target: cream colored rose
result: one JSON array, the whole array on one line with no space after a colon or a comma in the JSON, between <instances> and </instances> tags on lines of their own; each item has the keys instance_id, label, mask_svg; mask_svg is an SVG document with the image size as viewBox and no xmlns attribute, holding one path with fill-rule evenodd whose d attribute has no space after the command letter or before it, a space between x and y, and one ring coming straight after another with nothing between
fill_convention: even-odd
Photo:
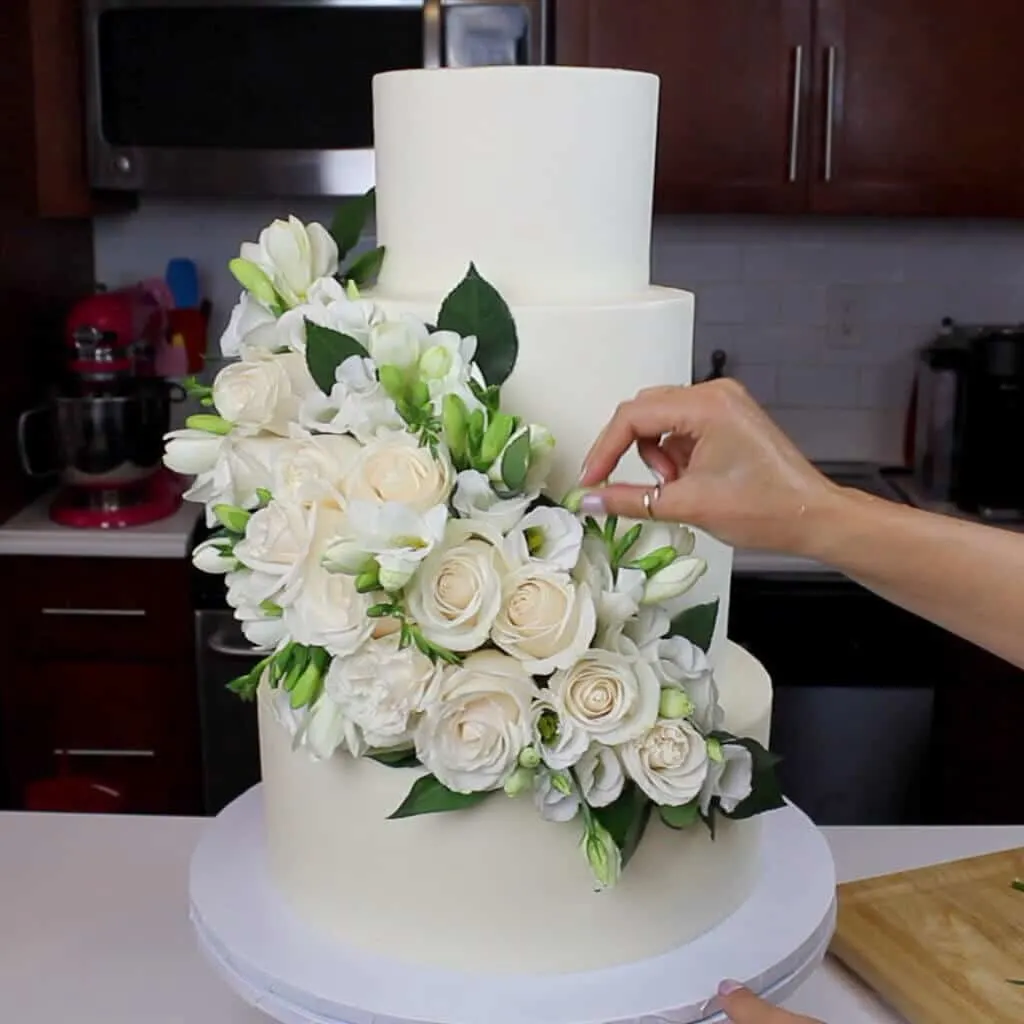
<instances>
[{"instance_id":1,"label":"cream colored rose","mask_svg":"<svg viewBox=\"0 0 1024 1024\"><path fill-rule=\"evenodd\" d=\"M273 491L275 497L304 504L323 503L339 507L343 506L342 488L344 479L361 451L359 443L353 437L331 434L314 435L298 440L275 461Z\"/></svg>"},{"instance_id":2,"label":"cream colored rose","mask_svg":"<svg viewBox=\"0 0 1024 1024\"><path fill-rule=\"evenodd\" d=\"M572 666L553 675L548 686L561 701L566 716L572 719L595 739L606 745L616 745L638 738L648 731L657 719L660 691L659 682L650 666L641 659L602 649L592 649L583 654Z\"/></svg>"},{"instance_id":3,"label":"cream colored rose","mask_svg":"<svg viewBox=\"0 0 1024 1024\"><path fill-rule=\"evenodd\" d=\"M275 499L263 508L253 513L246 527L246 534L235 546L234 555L237 560L268 582L265 593L260 593L256 601L272 598L279 604L287 603L302 584L303 573L317 527L317 509Z\"/></svg>"},{"instance_id":4,"label":"cream colored rose","mask_svg":"<svg viewBox=\"0 0 1024 1024\"><path fill-rule=\"evenodd\" d=\"M289 424L297 417L299 405L288 370L281 357L269 355L254 361L235 362L226 366L217 374L213 386L213 400L218 413L234 425L236 430L254 433L263 430L284 436L288 433Z\"/></svg>"},{"instance_id":5,"label":"cream colored rose","mask_svg":"<svg viewBox=\"0 0 1024 1024\"><path fill-rule=\"evenodd\" d=\"M407 504L421 512L447 502L453 486L454 474L449 458L442 450L434 455L428 447L421 446L413 435L403 432L387 435L366 445L356 458L345 480L344 491L346 498L378 502L395 502Z\"/></svg>"},{"instance_id":6,"label":"cream colored rose","mask_svg":"<svg viewBox=\"0 0 1024 1024\"><path fill-rule=\"evenodd\" d=\"M569 667L589 646L594 636L596 625L595 605L589 588L585 583L575 583L567 573L537 563L529 563L505 577L502 598L502 606L491 633L494 644L522 662L527 671L537 675L546 675L558 669Z\"/></svg>"},{"instance_id":7,"label":"cream colored rose","mask_svg":"<svg viewBox=\"0 0 1024 1024\"><path fill-rule=\"evenodd\" d=\"M476 650L486 642L501 606L504 564L499 547L500 535L492 535L482 525L454 519L448 521L443 541L423 562L406 589L407 610L428 640L452 651L464 652Z\"/></svg>"},{"instance_id":8,"label":"cream colored rose","mask_svg":"<svg viewBox=\"0 0 1024 1024\"><path fill-rule=\"evenodd\" d=\"M689 803L700 794L708 773L708 753L706 741L691 723L683 719L659 720L649 732L620 746L619 753L627 774L635 781L638 787L658 805L677 806Z\"/></svg>"},{"instance_id":9,"label":"cream colored rose","mask_svg":"<svg viewBox=\"0 0 1024 1024\"><path fill-rule=\"evenodd\" d=\"M451 790L464 793L496 790L502 787L516 769L521 751L529 744L531 733L530 705L538 692L533 680L516 660L492 649L471 654L459 667L446 670L438 688L436 699L430 703L416 730L415 745L419 760L435 777Z\"/></svg>"}]
</instances>

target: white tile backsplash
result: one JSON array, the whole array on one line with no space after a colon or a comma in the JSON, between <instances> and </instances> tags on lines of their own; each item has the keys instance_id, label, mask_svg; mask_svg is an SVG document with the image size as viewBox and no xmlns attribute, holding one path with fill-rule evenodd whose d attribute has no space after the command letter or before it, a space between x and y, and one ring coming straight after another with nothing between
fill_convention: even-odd
<instances>
[{"instance_id":1,"label":"white tile backsplash","mask_svg":"<svg viewBox=\"0 0 1024 1024\"><path fill-rule=\"evenodd\" d=\"M653 281L696 292L695 379L708 375L711 351L721 347L728 355L727 372L739 376L808 453L819 458L899 458L915 349L933 336L943 315L969 322L1024 322L1024 223L825 218L677 217L656 219L652 257ZM97 277L111 287L163 272L169 258L188 255L198 263L204 286L213 303L213 337L217 338L238 292L225 266L243 239L253 239L270 219L292 212L304 219L330 220L333 200L185 201L145 199L134 213L97 219L95 234Z\"/></svg>"}]
</instances>

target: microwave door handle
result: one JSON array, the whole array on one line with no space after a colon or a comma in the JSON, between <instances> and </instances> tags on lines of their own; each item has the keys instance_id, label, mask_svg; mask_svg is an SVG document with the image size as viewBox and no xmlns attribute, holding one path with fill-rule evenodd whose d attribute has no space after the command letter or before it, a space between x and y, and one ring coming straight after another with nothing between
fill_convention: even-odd
<instances>
[{"instance_id":1,"label":"microwave door handle","mask_svg":"<svg viewBox=\"0 0 1024 1024\"><path fill-rule=\"evenodd\" d=\"M443 0L423 0L423 67L430 69L440 68L442 64L442 8Z\"/></svg>"}]
</instances>

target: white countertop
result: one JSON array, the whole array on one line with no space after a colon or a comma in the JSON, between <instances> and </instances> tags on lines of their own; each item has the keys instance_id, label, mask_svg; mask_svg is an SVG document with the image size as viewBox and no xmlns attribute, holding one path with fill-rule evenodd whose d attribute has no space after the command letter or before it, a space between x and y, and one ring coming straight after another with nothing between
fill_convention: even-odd
<instances>
[{"instance_id":1,"label":"white countertop","mask_svg":"<svg viewBox=\"0 0 1024 1024\"><path fill-rule=\"evenodd\" d=\"M199 956L188 917L187 872L189 859L204 823L202 819L0 813L0 988L5 1020L27 1024L267 1024L268 1018L242 1003ZM1024 845L1024 827L1012 828L940 828L932 829L848 828L826 829L841 881ZM828 960L786 1004L792 1009L834 1024L898 1024L899 1019L838 965Z\"/></svg>"},{"instance_id":2,"label":"white countertop","mask_svg":"<svg viewBox=\"0 0 1024 1024\"><path fill-rule=\"evenodd\" d=\"M173 516L144 525L113 529L80 529L59 525L49 518L49 509L54 494L46 494L0 525L0 555L21 555L138 558L185 558L189 553L189 539L202 509L200 505L185 501Z\"/></svg>"}]
</instances>

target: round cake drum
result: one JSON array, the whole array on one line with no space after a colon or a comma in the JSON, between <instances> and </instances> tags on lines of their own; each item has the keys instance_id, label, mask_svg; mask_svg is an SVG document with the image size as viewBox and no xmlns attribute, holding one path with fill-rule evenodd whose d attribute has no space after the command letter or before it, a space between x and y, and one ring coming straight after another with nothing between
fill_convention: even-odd
<instances>
[{"instance_id":1,"label":"round cake drum","mask_svg":"<svg viewBox=\"0 0 1024 1024\"><path fill-rule=\"evenodd\" d=\"M644 961L588 973L541 976L481 976L417 967L347 949L303 924L272 886L267 860L260 786L253 788L211 821L193 857L190 875L191 914L203 953L242 998L284 1024L677 1024L726 1019L715 1011L714 992L720 978L737 978L773 1003L783 1000L818 966L825 954L835 923L835 872L830 850L819 830L792 805L763 816L762 874L750 898L719 926L678 950Z\"/></svg>"}]
</instances>

